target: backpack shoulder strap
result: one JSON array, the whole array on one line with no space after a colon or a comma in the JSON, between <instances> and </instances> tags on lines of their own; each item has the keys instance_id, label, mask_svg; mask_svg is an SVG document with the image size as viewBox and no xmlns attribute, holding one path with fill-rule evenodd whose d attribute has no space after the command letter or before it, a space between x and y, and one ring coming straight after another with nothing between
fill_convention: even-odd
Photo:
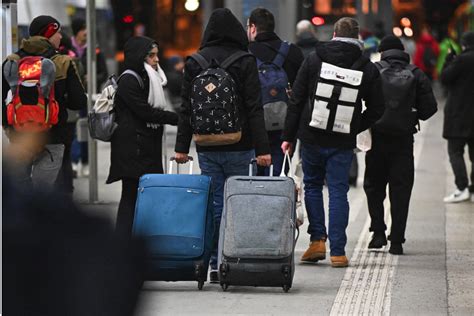
<instances>
[{"instance_id":1,"label":"backpack shoulder strap","mask_svg":"<svg viewBox=\"0 0 474 316\"><path fill-rule=\"evenodd\" d=\"M199 53L195 53L188 57L193 59L198 63L202 70L206 69L209 67L210 63Z\"/></svg>"},{"instance_id":2,"label":"backpack shoulder strap","mask_svg":"<svg viewBox=\"0 0 474 316\"><path fill-rule=\"evenodd\" d=\"M121 74L117 80L117 84L121 78L125 75L128 74L132 75L136 78L139 83L140 86L143 90L144 86L143 79L134 71L130 69L127 69Z\"/></svg>"},{"instance_id":3,"label":"backpack shoulder strap","mask_svg":"<svg viewBox=\"0 0 474 316\"><path fill-rule=\"evenodd\" d=\"M226 69L232 65L235 62L241 58L247 56L253 56L248 52L239 50L231 55L227 58L221 63L221 67L224 69Z\"/></svg>"},{"instance_id":4,"label":"backpack shoulder strap","mask_svg":"<svg viewBox=\"0 0 474 316\"><path fill-rule=\"evenodd\" d=\"M391 67L390 66L390 65L387 61L383 60L376 62L375 64L379 71L383 69Z\"/></svg>"},{"instance_id":5,"label":"backpack shoulder strap","mask_svg":"<svg viewBox=\"0 0 474 316\"><path fill-rule=\"evenodd\" d=\"M290 48L290 44L288 42L284 41L283 40L278 51L273 61L273 63L279 66L280 68L284 66L283 65L285 61L288 54Z\"/></svg>"}]
</instances>

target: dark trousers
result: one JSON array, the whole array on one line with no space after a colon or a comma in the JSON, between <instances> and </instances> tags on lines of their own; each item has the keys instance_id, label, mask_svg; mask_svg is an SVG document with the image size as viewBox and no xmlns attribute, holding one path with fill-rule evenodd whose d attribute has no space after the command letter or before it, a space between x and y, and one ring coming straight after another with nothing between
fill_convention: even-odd
<instances>
[{"instance_id":1,"label":"dark trousers","mask_svg":"<svg viewBox=\"0 0 474 316\"><path fill-rule=\"evenodd\" d=\"M132 227L133 223L135 208L136 201L137 197L139 179L128 178L124 178L122 181L122 192L117 215L116 226L116 231L120 234L126 236L131 236Z\"/></svg>"},{"instance_id":2,"label":"dark trousers","mask_svg":"<svg viewBox=\"0 0 474 316\"><path fill-rule=\"evenodd\" d=\"M386 195L386 186L389 185L389 191L390 207L392 222L391 232L389 238L393 242L402 244L405 240L405 232L411 193L414 181L413 135L403 136L390 136L373 133L372 138L372 149L366 153L366 167L364 181L364 189L367 197L369 212L371 219L370 231L377 232L384 232L387 228L384 221L384 202Z\"/></svg>"},{"instance_id":3,"label":"dark trousers","mask_svg":"<svg viewBox=\"0 0 474 316\"><path fill-rule=\"evenodd\" d=\"M471 163L471 172L470 176L471 186L471 192L474 187L474 138L455 138L451 139L448 139L448 152L450 163L452 167L455 178L455 183L457 187L461 191L468 187L469 183L466 166L464 158L464 149L467 143L468 147L468 151Z\"/></svg>"}]
</instances>

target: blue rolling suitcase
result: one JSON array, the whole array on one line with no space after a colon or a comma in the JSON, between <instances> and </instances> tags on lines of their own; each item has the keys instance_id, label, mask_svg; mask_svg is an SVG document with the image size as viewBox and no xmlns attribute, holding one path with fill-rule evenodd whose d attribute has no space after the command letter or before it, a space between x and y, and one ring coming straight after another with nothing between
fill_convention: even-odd
<instances>
[{"instance_id":1,"label":"blue rolling suitcase","mask_svg":"<svg viewBox=\"0 0 474 316\"><path fill-rule=\"evenodd\" d=\"M174 281L198 281L198 288L201 290L207 278L208 267L213 243L214 224L213 213L213 203L210 176L192 175L192 158L190 165L190 174L172 174L173 157L170 162L168 174L145 174L140 178L132 234L143 240L146 248L146 259L145 278L149 280Z\"/></svg>"}]
</instances>

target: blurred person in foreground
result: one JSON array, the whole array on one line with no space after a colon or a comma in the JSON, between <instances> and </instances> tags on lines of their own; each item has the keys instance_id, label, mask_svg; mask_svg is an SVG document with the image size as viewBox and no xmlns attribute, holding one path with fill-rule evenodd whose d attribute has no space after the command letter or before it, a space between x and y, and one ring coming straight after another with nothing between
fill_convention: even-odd
<instances>
[{"instance_id":1,"label":"blurred person in foreground","mask_svg":"<svg viewBox=\"0 0 474 316\"><path fill-rule=\"evenodd\" d=\"M456 190L451 194L444 198L444 203L453 203L465 201L469 199L470 195L474 193L474 32L470 31L463 34L461 38L462 52L458 55L453 51L447 56L444 68L441 74L441 81L448 91L448 96L444 112L443 137L448 141L448 152L451 165L455 178ZM464 159L464 147L468 146L469 157L471 162L470 187L466 166Z\"/></svg>"}]
</instances>

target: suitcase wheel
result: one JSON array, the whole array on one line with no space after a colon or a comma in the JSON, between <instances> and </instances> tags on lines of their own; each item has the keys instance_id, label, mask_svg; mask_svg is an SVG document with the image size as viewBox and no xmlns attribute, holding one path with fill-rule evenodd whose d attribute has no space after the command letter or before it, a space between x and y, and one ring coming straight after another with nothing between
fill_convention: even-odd
<instances>
[{"instance_id":1,"label":"suitcase wheel","mask_svg":"<svg viewBox=\"0 0 474 316\"><path fill-rule=\"evenodd\" d=\"M203 288L204 282L205 281L201 280L199 281L198 282L198 290L202 290Z\"/></svg>"},{"instance_id":2,"label":"suitcase wheel","mask_svg":"<svg viewBox=\"0 0 474 316\"><path fill-rule=\"evenodd\" d=\"M286 293L288 293L289 289L290 291L291 286L289 285L284 285L283 287L283 291Z\"/></svg>"},{"instance_id":3,"label":"suitcase wheel","mask_svg":"<svg viewBox=\"0 0 474 316\"><path fill-rule=\"evenodd\" d=\"M221 285L221 286L224 292L226 292L228 288L228 284L224 283L222 284Z\"/></svg>"}]
</instances>

